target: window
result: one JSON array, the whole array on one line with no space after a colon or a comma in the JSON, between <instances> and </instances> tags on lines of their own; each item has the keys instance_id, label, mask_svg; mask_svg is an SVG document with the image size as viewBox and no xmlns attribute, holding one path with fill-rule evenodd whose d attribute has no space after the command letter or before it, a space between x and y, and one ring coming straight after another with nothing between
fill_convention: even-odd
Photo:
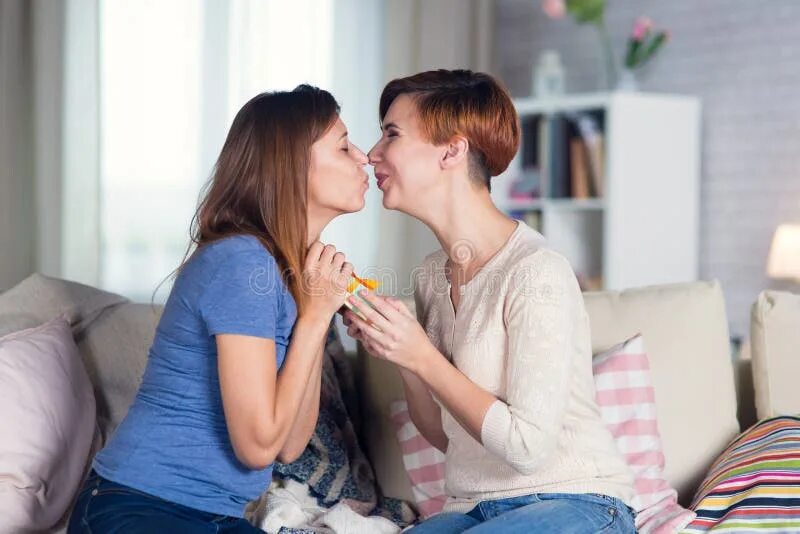
<instances>
[{"instance_id":1,"label":"window","mask_svg":"<svg viewBox=\"0 0 800 534\"><path fill-rule=\"evenodd\" d=\"M100 286L139 301L149 301L156 286L180 263L189 242L189 227L202 185L206 182L233 117L244 102L265 90L290 89L300 83L312 83L329 89L332 85L334 20L333 0L231 0L185 0L124 2L101 0L99 22L100 150ZM156 299L162 301L168 292L161 290Z\"/></svg>"}]
</instances>

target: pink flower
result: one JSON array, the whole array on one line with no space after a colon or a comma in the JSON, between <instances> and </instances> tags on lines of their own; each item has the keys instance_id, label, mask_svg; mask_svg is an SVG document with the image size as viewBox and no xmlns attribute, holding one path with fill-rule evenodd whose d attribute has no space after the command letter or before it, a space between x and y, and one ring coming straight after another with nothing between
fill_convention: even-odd
<instances>
[{"instance_id":1,"label":"pink flower","mask_svg":"<svg viewBox=\"0 0 800 534\"><path fill-rule=\"evenodd\" d=\"M643 16L638 18L635 22L634 27L632 33L632 37L635 41L639 41L643 40L645 36L653 27L653 23L651 19Z\"/></svg>"},{"instance_id":2,"label":"pink flower","mask_svg":"<svg viewBox=\"0 0 800 534\"><path fill-rule=\"evenodd\" d=\"M559 19L564 17L566 10L564 0L542 0L542 9L545 14L549 17L553 19Z\"/></svg>"}]
</instances>

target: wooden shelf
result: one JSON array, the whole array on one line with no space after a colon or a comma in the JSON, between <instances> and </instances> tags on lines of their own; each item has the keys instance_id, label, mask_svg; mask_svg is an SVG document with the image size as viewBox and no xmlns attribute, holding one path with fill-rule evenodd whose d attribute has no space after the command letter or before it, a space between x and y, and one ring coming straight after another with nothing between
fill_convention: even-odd
<instances>
[{"instance_id":1,"label":"wooden shelf","mask_svg":"<svg viewBox=\"0 0 800 534\"><path fill-rule=\"evenodd\" d=\"M545 202L546 206L559 209L570 210L601 210L605 208L605 203L604 199L595 198L589 199L582 199L564 198L562 199L547 199Z\"/></svg>"},{"instance_id":2,"label":"wooden shelf","mask_svg":"<svg viewBox=\"0 0 800 534\"><path fill-rule=\"evenodd\" d=\"M595 198L587 199L559 198L561 199L545 198L523 199L511 198L503 202L499 206L502 210L509 211L542 210L550 208L568 210L600 210L604 209L605 205L604 199Z\"/></svg>"}]
</instances>

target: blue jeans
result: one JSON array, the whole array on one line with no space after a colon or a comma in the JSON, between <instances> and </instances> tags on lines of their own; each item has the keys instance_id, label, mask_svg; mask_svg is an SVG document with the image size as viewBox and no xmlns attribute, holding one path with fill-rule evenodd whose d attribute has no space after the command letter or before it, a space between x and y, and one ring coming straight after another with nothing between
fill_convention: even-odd
<instances>
[{"instance_id":1,"label":"blue jeans","mask_svg":"<svg viewBox=\"0 0 800 534\"><path fill-rule=\"evenodd\" d=\"M102 478L93 470L80 492L68 526L68 534L88 534L189 533L264 534L261 530L249 524L245 519L208 513L173 503Z\"/></svg>"},{"instance_id":2,"label":"blue jeans","mask_svg":"<svg viewBox=\"0 0 800 534\"><path fill-rule=\"evenodd\" d=\"M577 534L605 533L612 534L635 534L634 512L618 499L603 495L586 494L543 493L525 496L481 502L468 513L445 512L428 519L408 531L413 534L459 534L465 532L472 534L540 533Z\"/></svg>"}]
</instances>

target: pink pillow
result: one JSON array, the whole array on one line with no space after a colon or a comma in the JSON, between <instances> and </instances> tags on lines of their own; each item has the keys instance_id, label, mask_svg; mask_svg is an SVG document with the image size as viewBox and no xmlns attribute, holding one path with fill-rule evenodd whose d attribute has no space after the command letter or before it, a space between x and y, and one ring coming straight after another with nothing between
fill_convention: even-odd
<instances>
[{"instance_id":1,"label":"pink pillow","mask_svg":"<svg viewBox=\"0 0 800 534\"><path fill-rule=\"evenodd\" d=\"M38 327L13 333L0 338L0 456L0 519L3 532L50 531L67 512L80 485L88 463L95 430L95 401L92 387L73 339L70 327L62 317Z\"/></svg>"},{"instance_id":2,"label":"pink pillow","mask_svg":"<svg viewBox=\"0 0 800 534\"><path fill-rule=\"evenodd\" d=\"M695 514L677 504L677 492L665 479L663 474L665 460L656 415L655 396L650 374L649 362L641 334L630 339L596 355L593 359L593 370L596 389L596 399L601 411L602 418L613 435L619 449L624 455L635 476L635 495L632 505L637 512L636 526L640 534L678 532L694 519Z\"/></svg>"},{"instance_id":3,"label":"pink pillow","mask_svg":"<svg viewBox=\"0 0 800 534\"><path fill-rule=\"evenodd\" d=\"M419 512L423 519L441 512L446 500L444 485L444 472L445 456L422 436L411 420L406 400L399 400L391 403L390 408L391 418L395 425L397 437L402 451L404 466L411 483L412 493Z\"/></svg>"},{"instance_id":4,"label":"pink pillow","mask_svg":"<svg viewBox=\"0 0 800 534\"><path fill-rule=\"evenodd\" d=\"M602 417L635 476L635 496L632 505L637 512L636 525L639 532L646 534L665 534L679 531L695 518L695 514L677 504L677 493L664 478L664 458L660 435L657 426L655 399L643 337L638 335L593 357L593 370L598 402ZM403 455L404 464L412 485L412 491L421 514L426 517L440 512L446 499L444 487L444 455L423 438L411 421L406 401L394 401L390 408Z\"/></svg>"}]
</instances>

